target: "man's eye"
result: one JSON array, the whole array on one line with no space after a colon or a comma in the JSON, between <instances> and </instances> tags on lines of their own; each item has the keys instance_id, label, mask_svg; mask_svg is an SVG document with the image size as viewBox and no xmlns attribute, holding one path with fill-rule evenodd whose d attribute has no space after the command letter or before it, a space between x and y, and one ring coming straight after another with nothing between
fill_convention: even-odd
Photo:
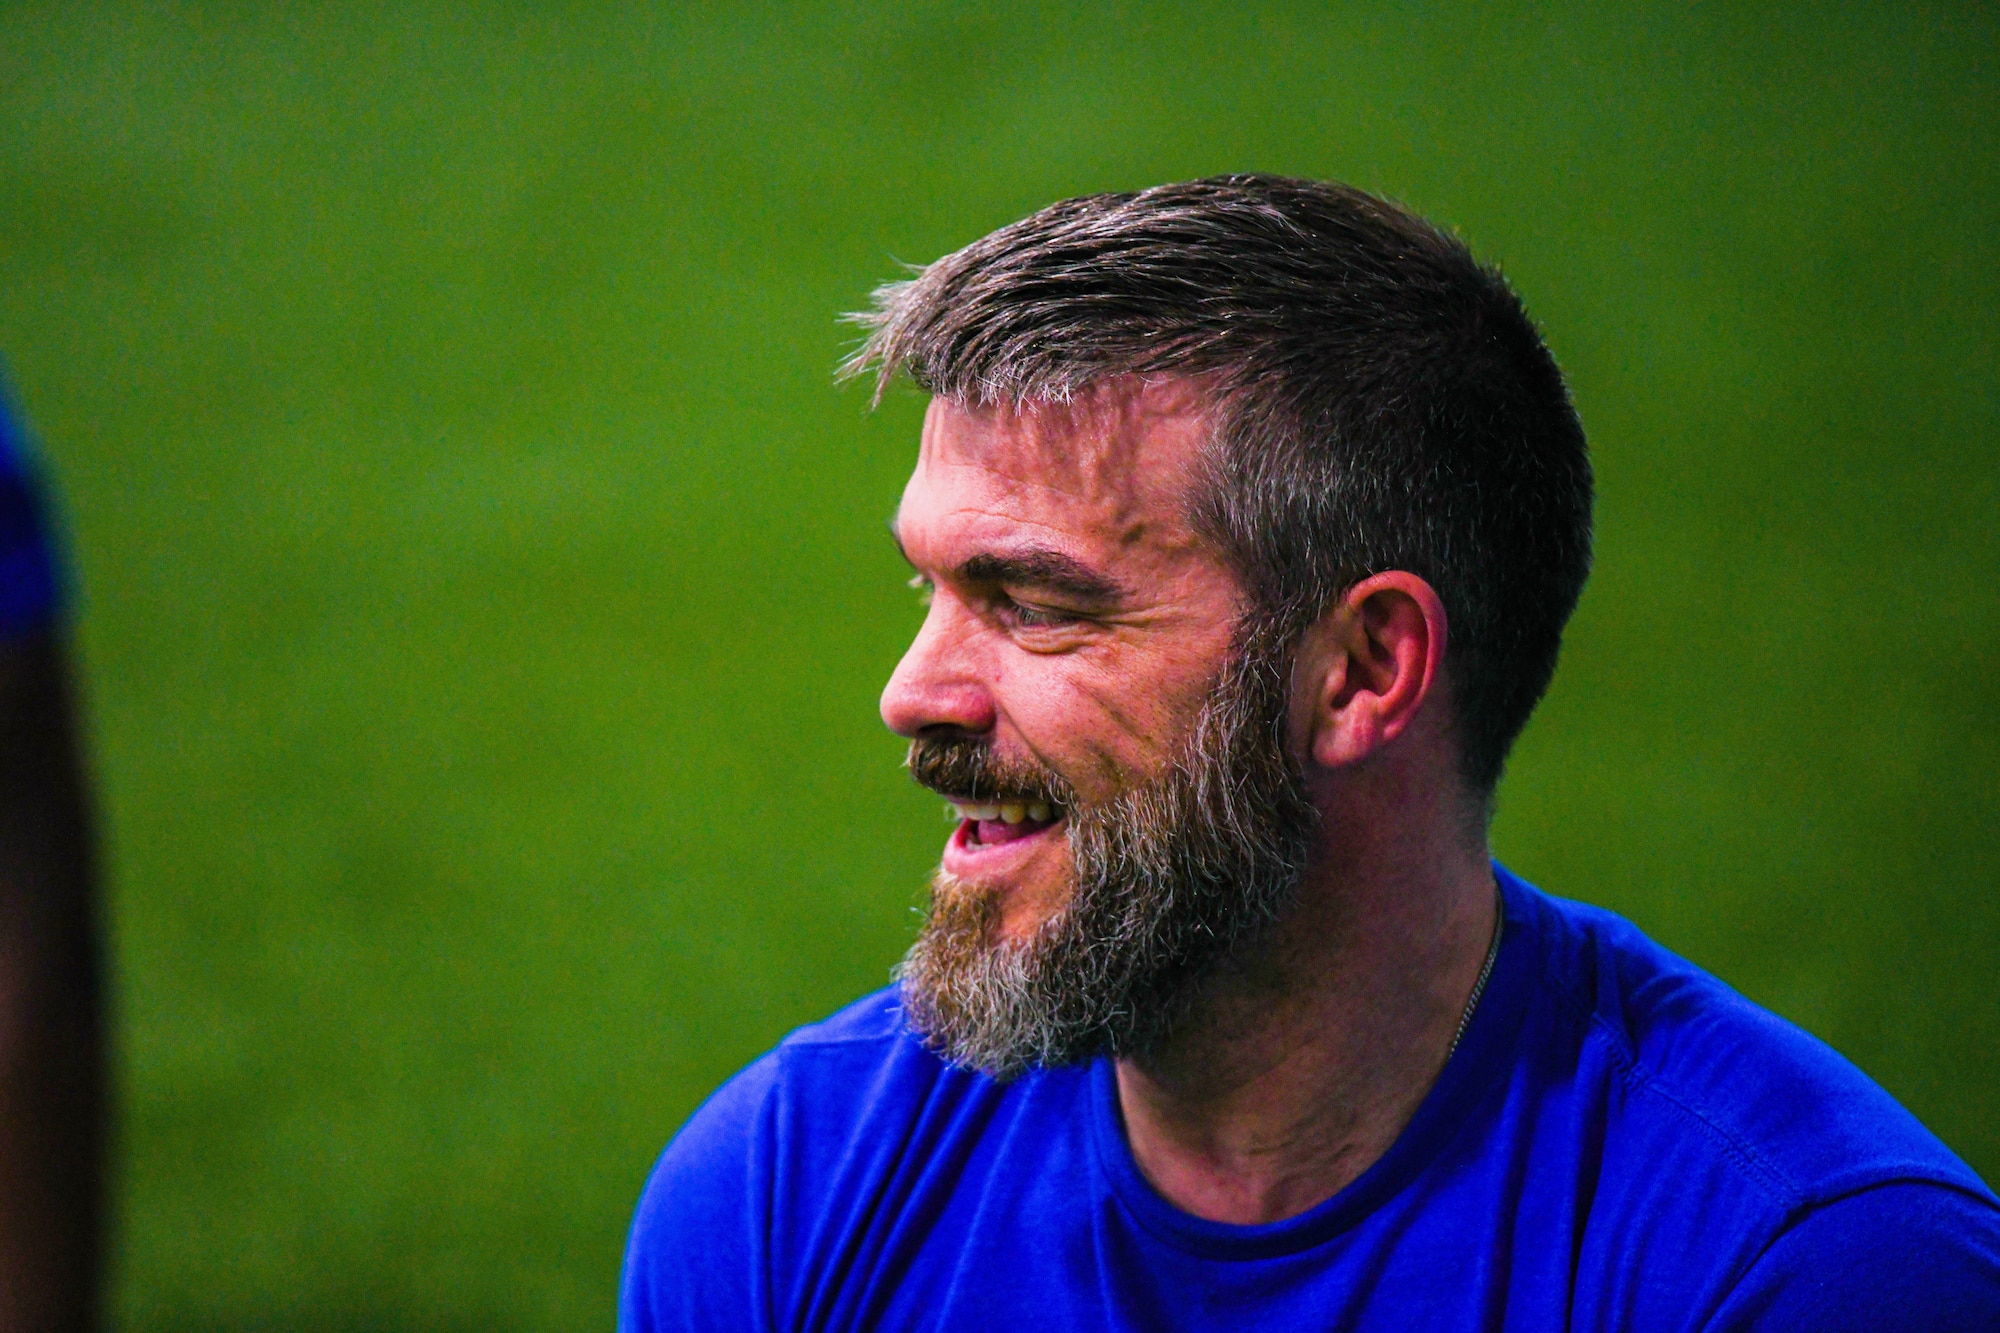
<instances>
[{"instance_id":1,"label":"man's eye","mask_svg":"<svg viewBox=\"0 0 2000 1333\"><path fill-rule=\"evenodd\" d=\"M1079 618L1072 613L1009 600L1010 613L1016 624L1034 628L1062 626L1073 623Z\"/></svg>"}]
</instances>

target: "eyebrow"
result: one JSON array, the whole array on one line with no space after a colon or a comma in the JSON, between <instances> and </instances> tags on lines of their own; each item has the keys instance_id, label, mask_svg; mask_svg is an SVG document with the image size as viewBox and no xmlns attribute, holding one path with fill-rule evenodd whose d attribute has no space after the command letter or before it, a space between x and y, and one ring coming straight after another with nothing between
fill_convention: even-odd
<instances>
[{"instance_id":1,"label":"eyebrow","mask_svg":"<svg viewBox=\"0 0 2000 1333\"><path fill-rule=\"evenodd\" d=\"M1128 594L1124 584L1071 556L1052 548L1030 545L1003 552L982 552L970 556L951 573L957 581L978 584L994 584L1055 593L1095 607L1118 602ZM900 553L904 550L894 521L888 527Z\"/></svg>"},{"instance_id":2,"label":"eyebrow","mask_svg":"<svg viewBox=\"0 0 2000 1333\"><path fill-rule=\"evenodd\" d=\"M1050 592L1092 605L1110 604L1122 598L1125 589L1115 580L1061 552L1041 547L1028 547L1003 554L981 553L971 556L959 566L955 574L963 582L993 584Z\"/></svg>"}]
</instances>

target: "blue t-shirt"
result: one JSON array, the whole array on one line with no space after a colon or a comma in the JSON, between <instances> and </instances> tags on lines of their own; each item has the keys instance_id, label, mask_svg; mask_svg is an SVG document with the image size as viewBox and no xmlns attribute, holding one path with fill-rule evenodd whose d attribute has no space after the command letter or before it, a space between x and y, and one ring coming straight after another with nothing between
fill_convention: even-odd
<instances>
[{"instance_id":1,"label":"blue t-shirt","mask_svg":"<svg viewBox=\"0 0 2000 1333\"><path fill-rule=\"evenodd\" d=\"M1272 1225L1230 1226L1186 1215L1151 1190L1129 1155L1108 1062L1034 1073L1005 1086L939 1061L906 1032L891 990L790 1037L714 1094L663 1154L641 1200L627 1252L620 1321L625 1330L1391 1330L2000 1329L2000 1200L1920 1123L1836 1052L1654 944L1614 914L1549 897L1500 870L1506 921L1493 977L1456 1053L1393 1147L1355 1182L1304 1214Z\"/></svg>"}]
</instances>

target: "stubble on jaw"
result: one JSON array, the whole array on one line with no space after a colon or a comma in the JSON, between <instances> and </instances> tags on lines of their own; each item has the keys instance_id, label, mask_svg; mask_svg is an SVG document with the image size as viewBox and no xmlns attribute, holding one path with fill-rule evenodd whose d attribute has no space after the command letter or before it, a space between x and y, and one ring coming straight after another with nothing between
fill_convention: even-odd
<instances>
[{"instance_id":1,"label":"stubble on jaw","mask_svg":"<svg viewBox=\"0 0 2000 1333\"><path fill-rule=\"evenodd\" d=\"M1284 736L1290 653L1257 645L1254 636L1242 633L1161 774L1131 783L1109 799L1084 804L1054 771L995 760L986 741L970 737L916 740L911 747L911 774L926 785L948 776L961 795L978 781L999 792L1045 795L1066 808L1071 872L1062 905L1024 940L1001 937L1001 890L937 873L924 927L897 970L906 1020L934 1051L955 1063L1007 1080L1034 1068L1076 1064L1100 1056L1139 1057L1156 1050L1195 1007L1207 981L1251 953L1296 900L1319 820Z\"/></svg>"}]
</instances>

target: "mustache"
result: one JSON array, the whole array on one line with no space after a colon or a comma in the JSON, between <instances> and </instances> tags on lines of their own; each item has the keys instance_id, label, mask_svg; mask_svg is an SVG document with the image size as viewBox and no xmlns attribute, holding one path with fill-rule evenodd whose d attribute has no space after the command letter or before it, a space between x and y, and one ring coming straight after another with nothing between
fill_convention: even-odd
<instances>
[{"instance_id":1,"label":"mustache","mask_svg":"<svg viewBox=\"0 0 2000 1333\"><path fill-rule=\"evenodd\" d=\"M911 742L905 764L915 782L945 797L977 802L1043 802L1066 811L1076 803L1074 790L1062 776L1042 764L1005 760L994 752L991 742L968 736L921 737Z\"/></svg>"}]
</instances>

